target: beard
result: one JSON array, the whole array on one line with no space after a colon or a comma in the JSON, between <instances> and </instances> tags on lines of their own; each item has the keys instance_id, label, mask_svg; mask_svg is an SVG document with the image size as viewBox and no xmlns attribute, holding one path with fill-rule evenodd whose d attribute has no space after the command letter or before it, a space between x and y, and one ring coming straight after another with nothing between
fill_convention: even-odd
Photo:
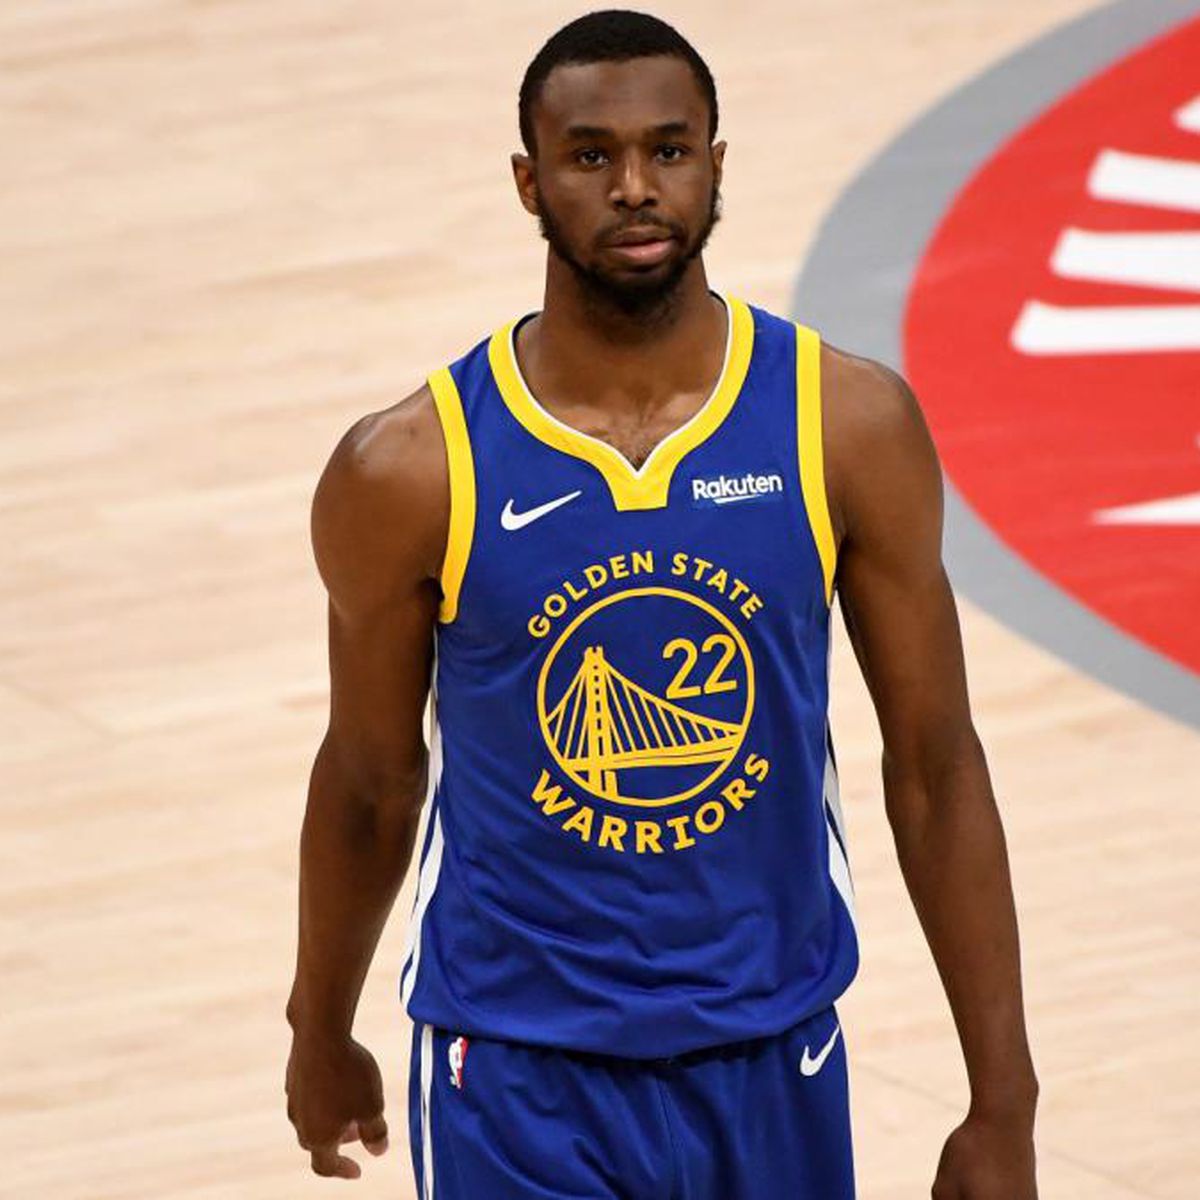
<instances>
[{"instance_id":1,"label":"beard","mask_svg":"<svg viewBox=\"0 0 1200 1200\"><path fill-rule=\"evenodd\" d=\"M718 188L714 185L704 223L682 253L668 263L666 270L640 273L613 274L603 268L582 262L575 253L549 208L539 202L539 231L552 250L571 270L581 291L585 308L600 317L615 315L649 325L656 325L670 319L677 305L680 286L691 262L701 254L721 214L721 196ZM677 239L681 232L678 226L669 226L651 216L647 219L668 229Z\"/></svg>"}]
</instances>

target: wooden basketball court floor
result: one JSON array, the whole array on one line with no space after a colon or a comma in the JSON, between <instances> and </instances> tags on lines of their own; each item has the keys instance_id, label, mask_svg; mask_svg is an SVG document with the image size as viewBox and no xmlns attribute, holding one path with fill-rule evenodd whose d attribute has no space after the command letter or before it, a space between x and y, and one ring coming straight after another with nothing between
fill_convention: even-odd
<instances>
[{"instance_id":1,"label":"wooden basketball court floor","mask_svg":"<svg viewBox=\"0 0 1200 1200\"><path fill-rule=\"evenodd\" d=\"M563 3L346 0L7 0L0 12L0 701L2 778L0 1196L240 1200L331 1195L347 1185L312 1178L283 1115L284 1005L293 955L297 834L310 764L326 719L324 601L308 547L308 501L329 449L354 417L387 406L508 316L538 305L543 247L513 194L508 170L520 73L543 37L583 9ZM1037 1131L1042 1197L1052 1200L1196 1197L1200 1184L1197 746L1193 733L1077 673L960 600L974 708L1002 805L1020 915L1027 1008L1042 1092ZM701 0L657 5L708 57L718 81L728 150L724 217L707 257L713 283L782 312L816 222L857 168L927 105L1021 43L1091 7L1087 0ZM942 1142L965 1112L966 1084L949 1011L897 867L882 806L878 732L841 629L834 658L834 711L860 916L863 968L840 1005L848 1044L859 1191L866 1200L927 1196ZM411 1197L404 1114L408 1024L395 999L408 887L366 986L357 1030L386 1072L394 1148L352 1188L359 1197Z\"/></svg>"}]
</instances>

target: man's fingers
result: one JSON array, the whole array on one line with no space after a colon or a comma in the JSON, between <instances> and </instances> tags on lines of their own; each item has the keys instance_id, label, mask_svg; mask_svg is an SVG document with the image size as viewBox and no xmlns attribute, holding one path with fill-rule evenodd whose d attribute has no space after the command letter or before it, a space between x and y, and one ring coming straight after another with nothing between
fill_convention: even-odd
<instances>
[{"instance_id":1,"label":"man's fingers","mask_svg":"<svg viewBox=\"0 0 1200 1200\"><path fill-rule=\"evenodd\" d=\"M388 1144L388 1131L386 1122L382 1115L373 1117L357 1122L360 1138L365 1148L373 1155L381 1155L386 1151Z\"/></svg>"},{"instance_id":2,"label":"man's fingers","mask_svg":"<svg viewBox=\"0 0 1200 1200\"><path fill-rule=\"evenodd\" d=\"M386 1121L380 1116L350 1122L342 1131L339 1138L339 1145L360 1141L369 1152L376 1156L384 1154L388 1146L388 1131Z\"/></svg>"},{"instance_id":3,"label":"man's fingers","mask_svg":"<svg viewBox=\"0 0 1200 1200\"><path fill-rule=\"evenodd\" d=\"M312 1169L317 1175L325 1177L337 1177L356 1180L361 1174L361 1169L355 1161L338 1153L334 1145L325 1145L311 1150L311 1161Z\"/></svg>"}]
</instances>

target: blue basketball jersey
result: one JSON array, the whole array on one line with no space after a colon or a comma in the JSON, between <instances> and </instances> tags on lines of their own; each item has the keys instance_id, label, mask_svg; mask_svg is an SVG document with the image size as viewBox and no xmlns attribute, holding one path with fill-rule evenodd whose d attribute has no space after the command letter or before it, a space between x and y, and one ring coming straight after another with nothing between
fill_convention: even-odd
<instances>
[{"instance_id":1,"label":"blue basketball jersey","mask_svg":"<svg viewBox=\"0 0 1200 1200\"><path fill-rule=\"evenodd\" d=\"M429 379L447 445L452 500L431 700L430 783L418 837L420 872L400 990L413 1020L462 1034L637 1058L658 1058L783 1031L831 1004L849 985L859 965L853 894L827 711L834 544L823 482L818 334L734 298L721 296L729 317L724 366L714 391L694 417L660 442L637 470L614 447L558 421L532 396L517 367L514 320Z\"/></svg>"}]
</instances>

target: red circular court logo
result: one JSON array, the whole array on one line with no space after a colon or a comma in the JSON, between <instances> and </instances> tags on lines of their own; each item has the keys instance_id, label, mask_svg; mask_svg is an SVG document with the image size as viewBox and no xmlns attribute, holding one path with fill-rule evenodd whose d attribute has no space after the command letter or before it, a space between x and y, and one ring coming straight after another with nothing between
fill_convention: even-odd
<instances>
[{"instance_id":1,"label":"red circular court logo","mask_svg":"<svg viewBox=\"0 0 1200 1200\"><path fill-rule=\"evenodd\" d=\"M904 320L905 367L927 415L948 473L969 505L1011 549L1105 620L1194 672L1200 672L1200 21L1191 21L1127 56L1052 105L1002 145L958 194L924 251L911 288Z\"/></svg>"}]
</instances>

